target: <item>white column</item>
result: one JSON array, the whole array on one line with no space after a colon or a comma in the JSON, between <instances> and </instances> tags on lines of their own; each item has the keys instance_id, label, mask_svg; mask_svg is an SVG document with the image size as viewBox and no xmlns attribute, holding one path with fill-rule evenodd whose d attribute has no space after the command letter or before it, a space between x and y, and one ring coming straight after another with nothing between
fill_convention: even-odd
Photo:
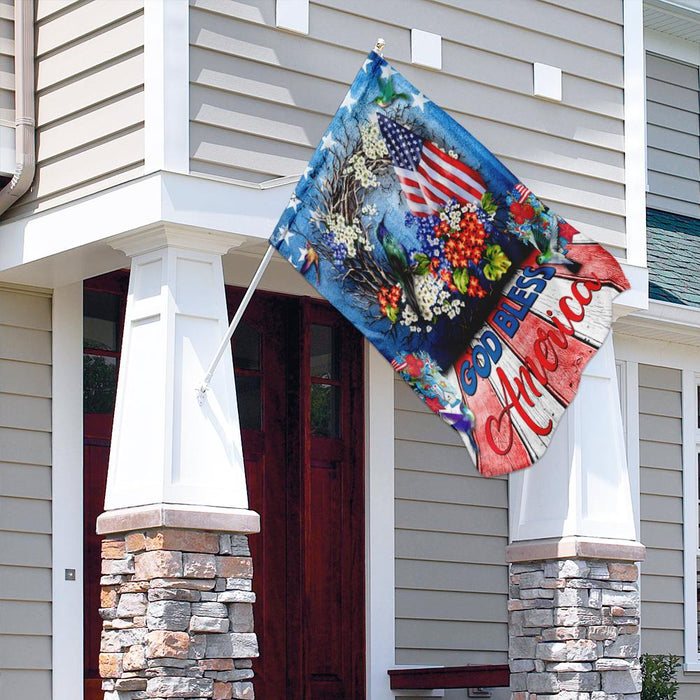
<instances>
[{"instance_id":1,"label":"white column","mask_svg":"<svg viewBox=\"0 0 700 700\"><path fill-rule=\"evenodd\" d=\"M532 468L510 474L510 533L512 542L568 538L606 539L636 541L636 532L626 459L626 453L612 340L611 335L585 369L576 398L568 408L545 455Z\"/></svg>"},{"instance_id":2,"label":"white column","mask_svg":"<svg viewBox=\"0 0 700 700\"><path fill-rule=\"evenodd\" d=\"M202 406L198 403L196 389L228 326L221 256L238 241L229 235L177 230L163 225L160 229L125 237L112 244L132 258L105 505L105 510L140 508L145 512L160 504L159 524L179 526L177 518L164 521L163 506L173 513L207 512L214 518L221 509L247 510L248 504L231 353L228 348L214 376ZM216 527L216 521L199 519L199 528ZM105 524L109 512L101 516L100 532L114 530Z\"/></svg>"}]
</instances>

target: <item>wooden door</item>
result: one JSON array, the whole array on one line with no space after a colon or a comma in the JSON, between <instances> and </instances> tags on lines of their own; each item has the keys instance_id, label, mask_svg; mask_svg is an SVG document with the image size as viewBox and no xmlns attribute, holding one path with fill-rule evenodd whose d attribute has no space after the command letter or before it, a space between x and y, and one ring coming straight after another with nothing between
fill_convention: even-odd
<instances>
[{"instance_id":1,"label":"wooden door","mask_svg":"<svg viewBox=\"0 0 700 700\"><path fill-rule=\"evenodd\" d=\"M362 697L364 693L364 546L362 342L356 331L325 303L257 292L234 337L235 367L250 506L261 514L261 533L250 538L254 567L254 588L258 596L254 611L261 654L254 664L256 697L313 700ZM241 290L228 290L230 315L243 294Z\"/></svg>"},{"instance_id":2,"label":"wooden door","mask_svg":"<svg viewBox=\"0 0 700 700\"><path fill-rule=\"evenodd\" d=\"M304 697L313 700L336 700L362 697L364 693L364 459L362 381L362 345L359 334L328 305L305 299L302 312L301 403L300 427L303 451L300 467L302 489L303 587L302 635L304 647Z\"/></svg>"}]
</instances>

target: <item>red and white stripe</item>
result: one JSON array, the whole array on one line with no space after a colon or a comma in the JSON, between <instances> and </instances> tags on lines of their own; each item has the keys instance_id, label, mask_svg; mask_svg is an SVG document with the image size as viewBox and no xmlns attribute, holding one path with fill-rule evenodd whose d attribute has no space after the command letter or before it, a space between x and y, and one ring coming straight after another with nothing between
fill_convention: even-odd
<instances>
[{"instance_id":1,"label":"red and white stripe","mask_svg":"<svg viewBox=\"0 0 700 700\"><path fill-rule=\"evenodd\" d=\"M521 183L516 184L514 189L517 191L520 196L518 202L522 204L527 198L531 193L531 191Z\"/></svg>"},{"instance_id":2,"label":"red and white stripe","mask_svg":"<svg viewBox=\"0 0 700 700\"><path fill-rule=\"evenodd\" d=\"M421 158L415 171L394 166L395 171L400 182L411 212L418 216L427 216L439 213L438 209L454 199L461 203L479 203L486 189L485 183L479 174L448 154L442 151L433 144L427 141L422 145Z\"/></svg>"},{"instance_id":3,"label":"red and white stripe","mask_svg":"<svg viewBox=\"0 0 700 700\"><path fill-rule=\"evenodd\" d=\"M405 360L398 361L394 358L391 362L391 364L395 371L401 371L407 367L407 364Z\"/></svg>"}]
</instances>

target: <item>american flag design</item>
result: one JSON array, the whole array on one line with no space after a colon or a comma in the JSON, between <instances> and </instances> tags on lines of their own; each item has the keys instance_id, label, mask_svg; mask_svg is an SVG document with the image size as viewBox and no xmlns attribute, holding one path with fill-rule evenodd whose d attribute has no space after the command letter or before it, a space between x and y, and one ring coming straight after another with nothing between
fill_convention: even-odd
<instances>
[{"instance_id":1,"label":"american flag design","mask_svg":"<svg viewBox=\"0 0 700 700\"><path fill-rule=\"evenodd\" d=\"M428 216L440 213L438 209L453 200L463 203L480 203L486 188L484 181L477 172L428 141L422 139L411 131L380 113L377 117L380 130L388 149L393 166L411 212L418 216Z\"/></svg>"},{"instance_id":2,"label":"american flag design","mask_svg":"<svg viewBox=\"0 0 700 700\"><path fill-rule=\"evenodd\" d=\"M532 192L529 189L521 183L517 183L514 188L519 195L518 203L522 204Z\"/></svg>"},{"instance_id":3,"label":"american flag design","mask_svg":"<svg viewBox=\"0 0 700 700\"><path fill-rule=\"evenodd\" d=\"M393 368L395 371L399 372L403 370L407 367L407 364L405 360L402 360L392 359L391 364Z\"/></svg>"}]
</instances>

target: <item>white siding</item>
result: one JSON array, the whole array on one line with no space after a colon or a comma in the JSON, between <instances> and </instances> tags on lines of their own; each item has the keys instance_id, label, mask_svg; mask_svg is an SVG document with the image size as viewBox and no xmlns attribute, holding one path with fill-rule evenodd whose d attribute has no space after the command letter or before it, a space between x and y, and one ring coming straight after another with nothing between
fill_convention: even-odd
<instances>
[{"instance_id":1,"label":"white siding","mask_svg":"<svg viewBox=\"0 0 700 700\"><path fill-rule=\"evenodd\" d=\"M698 66L693 66L652 54L647 54L647 111L648 175L649 189L647 201L649 207L700 218L700 116Z\"/></svg>"},{"instance_id":2,"label":"white siding","mask_svg":"<svg viewBox=\"0 0 700 700\"><path fill-rule=\"evenodd\" d=\"M144 151L143 0L91 0L76 2L56 2L52 0L38 0L36 24L37 60L37 174L31 189L9 212L8 217L24 215L73 200L137 177L143 173Z\"/></svg>"},{"instance_id":3,"label":"white siding","mask_svg":"<svg viewBox=\"0 0 700 700\"><path fill-rule=\"evenodd\" d=\"M51 462L51 302L47 296L22 292L0 287L0 698L49 698L51 693Z\"/></svg>"},{"instance_id":4,"label":"white siding","mask_svg":"<svg viewBox=\"0 0 700 700\"><path fill-rule=\"evenodd\" d=\"M496 13L490 0L473 0L467 4L454 0L408 0L400 5L369 0L345 3L334 0L315 0L310 6L310 33L307 38L275 29L275 0L250 3L219 0L191 0L190 25L190 143L192 172L259 182L278 176L300 174L375 38L382 35L387 41L386 58L501 158L525 182L562 215L621 254L625 246L624 195L622 23L621 2L566 2L566 7L526 0L499 3ZM437 72L410 65L410 27L443 34L443 71ZM563 69L563 103L552 103L532 97L532 63L537 60Z\"/></svg>"},{"instance_id":5,"label":"white siding","mask_svg":"<svg viewBox=\"0 0 700 700\"><path fill-rule=\"evenodd\" d=\"M425 407L405 383L397 379L395 385L396 461L395 482L396 572L396 663L401 664L434 665L459 665L467 663L505 663L507 659L507 604L508 570L505 561L508 527L507 479L488 479L478 475L456 433Z\"/></svg>"}]
</instances>

